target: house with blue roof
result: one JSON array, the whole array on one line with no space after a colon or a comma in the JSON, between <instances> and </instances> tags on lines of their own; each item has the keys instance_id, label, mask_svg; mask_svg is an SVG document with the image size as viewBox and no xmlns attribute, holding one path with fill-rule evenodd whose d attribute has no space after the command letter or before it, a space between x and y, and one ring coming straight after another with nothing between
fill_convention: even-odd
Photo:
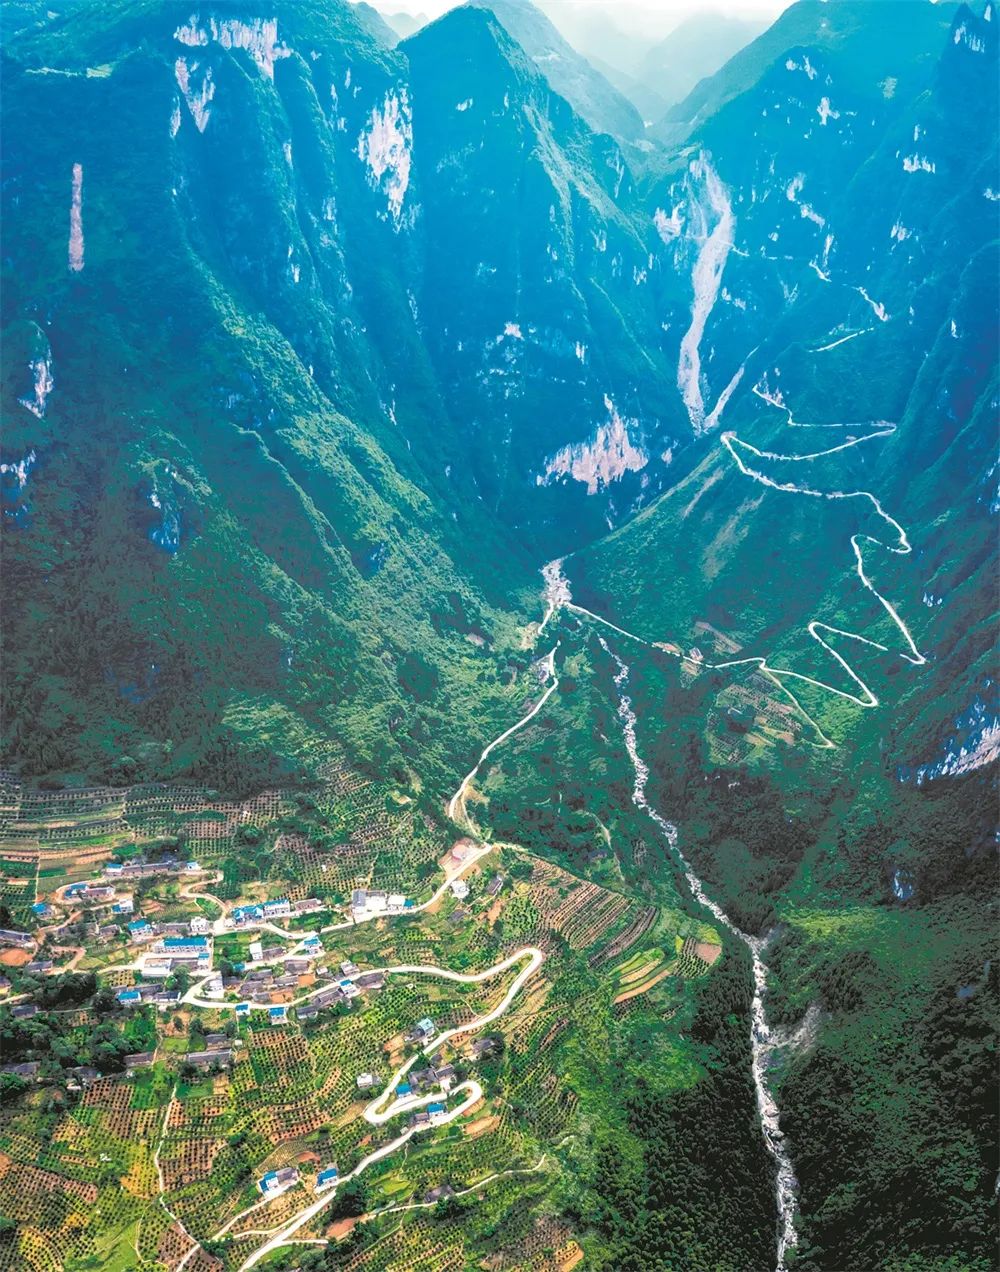
<instances>
[{"instance_id":1,"label":"house with blue roof","mask_svg":"<svg viewBox=\"0 0 1000 1272\"><path fill-rule=\"evenodd\" d=\"M410 1084L406 1082L401 1082L396 1089L396 1094L400 1096L405 1096L411 1094L412 1088Z\"/></svg>"},{"instance_id":2,"label":"house with blue roof","mask_svg":"<svg viewBox=\"0 0 1000 1272\"><path fill-rule=\"evenodd\" d=\"M194 949L202 949L207 947L207 938L202 935L199 936L189 936L165 937L163 943L164 950L172 951L189 948Z\"/></svg>"},{"instance_id":3,"label":"house with blue roof","mask_svg":"<svg viewBox=\"0 0 1000 1272\"><path fill-rule=\"evenodd\" d=\"M263 1196L274 1196L298 1182L298 1172L294 1168L286 1167L276 1170L269 1171L258 1180L258 1187Z\"/></svg>"},{"instance_id":4,"label":"house with blue roof","mask_svg":"<svg viewBox=\"0 0 1000 1272\"><path fill-rule=\"evenodd\" d=\"M249 1002L243 1002L236 1004L235 1011L237 1016L245 1016L249 1014L250 1010L250 1006Z\"/></svg>"},{"instance_id":5,"label":"house with blue roof","mask_svg":"<svg viewBox=\"0 0 1000 1272\"><path fill-rule=\"evenodd\" d=\"M339 1176L338 1167L331 1165L324 1168L318 1173L316 1181L316 1188L317 1190L332 1186L337 1183Z\"/></svg>"},{"instance_id":6,"label":"house with blue roof","mask_svg":"<svg viewBox=\"0 0 1000 1272\"><path fill-rule=\"evenodd\" d=\"M118 1002L124 1006L137 1006L141 1004L142 997L138 989L120 989L116 997Z\"/></svg>"},{"instance_id":7,"label":"house with blue roof","mask_svg":"<svg viewBox=\"0 0 1000 1272\"><path fill-rule=\"evenodd\" d=\"M432 1116L444 1114L446 1110L446 1105L438 1101L427 1106L427 1112Z\"/></svg>"},{"instance_id":8,"label":"house with blue roof","mask_svg":"<svg viewBox=\"0 0 1000 1272\"><path fill-rule=\"evenodd\" d=\"M268 1015L272 1024L282 1023L287 1019L287 1008L283 1005L273 1006L268 1008Z\"/></svg>"},{"instance_id":9,"label":"house with blue roof","mask_svg":"<svg viewBox=\"0 0 1000 1272\"><path fill-rule=\"evenodd\" d=\"M31 906L33 914L40 918L49 912L49 906L43 902L37 902Z\"/></svg>"}]
</instances>

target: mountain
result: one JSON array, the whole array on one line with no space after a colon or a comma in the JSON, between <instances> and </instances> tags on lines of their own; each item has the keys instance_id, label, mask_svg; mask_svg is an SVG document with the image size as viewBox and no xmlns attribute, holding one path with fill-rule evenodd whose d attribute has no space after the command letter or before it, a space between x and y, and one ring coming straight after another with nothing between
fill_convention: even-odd
<instances>
[{"instance_id":1,"label":"mountain","mask_svg":"<svg viewBox=\"0 0 1000 1272\"><path fill-rule=\"evenodd\" d=\"M855 88L865 88L873 95L908 97L915 85L925 79L957 9L947 0L932 5L920 0L895 0L873 7L864 0L838 0L832 5L823 0L797 0L760 36L738 52L718 73L697 85L688 96L671 108L664 120L665 131L675 137L678 129L690 129L719 111L728 101L752 88L780 56L800 47L821 50L834 68Z\"/></svg>"},{"instance_id":2,"label":"mountain","mask_svg":"<svg viewBox=\"0 0 1000 1272\"><path fill-rule=\"evenodd\" d=\"M528 0L495 0L491 2L476 0L478 6L493 13L510 35L539 68L553 89L565 98L595 132L609 134L620 139L635 140L644 134L643 120L633 105L564 39L542 11Z\"/></svg>"},{"instance_id":3,"label":"mountain","mask_svg":"<svg viewBox=\"0 0 1000 1272\"><path fill-rule=\"evenodd\" d=\"M595 55L591 54L588 59L593 67L597 70L634 105L648 124L661 118L667 109L668 101L657 91L632 74L620 70Z\"/></svg>"},{"instance_id":4,"label":"mountain","mask_svg":"<svg viewBox=\"0 0 1000 1272\"><path fill-rule=\"evenodd\" d=\"M692 14L645 54L633 73L638 80L670 103L679 102L689 94L702 79L711 76L763 31L767 24L760 19L740 18L710 12Z\"/></svg>"},{"instance_id":5,"label":"mountain","mask_svg":"<svg viewBox=\"0 0 1000 1272\"><path fill-rule=\"evenodd\" d=\"M0 1260L81 1269L114 1243L149 1270L173 1262L236 1271L314 1197L313 1166L383 1164L340 1195L351 1243L272 1248L274 1267L525 1266L584 1257L595 1268L990 1270L995 1260L996 780L1000 725L996 667L998 44L995 4L799 0L652 127L524 0L460 6L402 39L370 8L335 0L77 3L56 11L24 1L4 45L0 408L3 614L0 914L14 994L63 1007L26 1024L2 1007L3 1044L44 1069L41 1088L4 1073L0 1200L22 1231L0 1224ZM236 1021L243 1052L230 1076L191 1077L197 1037L237 1004L185 1001L181 1017L119 1006L125 930L101 947L70 906L45 939L112 987L22 972L19 927L39 929L38 907L120 856L186 852L207 862L212 893L139 877L135 902L171 924L209 913L228 969L251 959L249 934L230 924L234 902L318 903L344 913L314 922L331 966L353 957L407 979L324 1017ZM357 1076L403 1064L401 1039L426 1012L462 1031L485 1009L496 1038L484 1056L455 1052L456 1078L474 1097L466 1129L412 1122L413 1145L383 1161L391 1131L360 1113ZM304 1176L252 1231L217 1227L259 1206L265 1167L293 1162ZM78 1097L67 1076L87 1046L105 1066ZM121 1077L125 1055L160 1048L147 1077ZM402 902L356 923L354 892ZM290 1235L319 1244L332 1213ZM308 907L284 936L310 946Z\"/></svg>"},{"instance_id":6,"label":"mountain","mask_svg":"<svg viewBox=\"0 0 1000 1272\"><path fill-rule=\"evenodd\" d=\"M393 29L400 39L408 38L428 23L430 19L424 14L414 15L404 11L382 12L381 15L384 21Z\"/></svg>"},{"instance_id":7,"label":"mountain","mask_svg":"<svg viewBox=\"0 0 1000 1272\"><path fill-rule=\"evenodd\" d=\"M177 25L170 7L133 6L110 28L97 9L80 11L10 53L4 106L14 139L7 151L5 288L7 447L7 594L46 597L43 608L75 617L53 628L32 605L15 607L8 633L17 656L6 659L10 751L34 769L195 775L213 767L241 785L259 779L258 768L308 766L318 735L346 735L380 767L402 762L424 727L417 720L442 673L492 677L503 701L502 666L472 644L494 639L491 603L508 604L521 567L517 550L490 541L466 489L444 498L447 475L413 456L407 436L416 418L448 427L426 358L405 344L417 332L404 288L380 262L400 241L396 214L407 189L403 62L373 38L350 6L295 5L282 25L222 17ZM495 571L492 603L468 577L467 566L484 552L513 559L510 575ZM390 334L375 313L390 296L405 319ZM55 121L77 116L90 124L68 132ZM390 350L398 371L390 382L380 350ZM373 139L366 161L358 160L359 136ZM141 109L130 108L138 83L146 83ZM156 227L154 240L133 237L141 226Z\"/></svg>"}]
</instances>

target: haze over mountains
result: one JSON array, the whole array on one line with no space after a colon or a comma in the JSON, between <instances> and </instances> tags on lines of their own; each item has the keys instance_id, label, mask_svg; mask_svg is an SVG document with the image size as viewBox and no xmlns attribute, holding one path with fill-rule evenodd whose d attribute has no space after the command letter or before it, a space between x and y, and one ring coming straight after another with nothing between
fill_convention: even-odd
<instances>
[{"instance_id":1,"label":"haze over mountains","mask_svg":"<svg viewBox=\"0 0 1000 1272\"><path fill-rule=\"evenodd\" d=\"M802 1191L801 1269L989 1267L995 1148L985 1144L982 997L954 1024L958 987L990 982L991 825L1000 724L996 682L998 27L994 2L799 0L772 24L687 22L630 61L608 43L606 76L529 0L478 0L419 27L344 0L77 3L61 8L20 0L3 53L3 415L4 762L26 780L56 785L200 780L237 792L310 781L334 752L440 811L471 763L538 698L543 565L557 558L577 611L551 609L561 690L539 722L548 750L526 789L498 771L485 801L508 839L566 808L628 804L614 672L595 631L628 662L652 797L669 799L699 871L749 933L782 923L774 966L788 1033L815 1000L821 1018L784 1089ZM677 1230L658 1235L654 1200L632 1213L623 1194L602 1218L600 1266L671 1266ZM726 1253L721 1229L705 1258L743 1268L752 1239ZM634 1153L649 1199L667 1166ZM761 1225L760 1198L729 1191L730 1202ZM630 1105L630 1135L646 1119L643 1086ZM930 1062L935 1021L953 1038Z\"/></svg>"}]
</instances>

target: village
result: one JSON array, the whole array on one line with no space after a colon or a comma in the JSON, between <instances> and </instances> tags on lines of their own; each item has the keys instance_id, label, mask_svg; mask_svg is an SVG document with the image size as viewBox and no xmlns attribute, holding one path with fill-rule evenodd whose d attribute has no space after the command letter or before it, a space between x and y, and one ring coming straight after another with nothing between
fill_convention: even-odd
<instances>
[{"instance_id":1,"label":"village","mask_svg":"<svg viewBox=\"0 0 1000 1272\"><path fill-rule=\"evenodd\" d=\"M302 839L277 834L267 876L233 883L246 813L227 805L224 824L194 811L188 851L105 846L74 856L38 846L33 887L26 879L17 923L0 930L0 1015L5 1043L0 1085L29 1122L43 1105L59 1109L53 1147L29 1163L18 1158L17 1140L0 1138L0 1201L18 1213L14 1190L76 1187L116 1208L149 1267L200 1272L248 1268L299 1240L338 1240L359 1223L381 1231L381 1216L413 1209L412 1233L425 1232L421 1216L473 1197L483 1217L539 1186L555 1165L550 1146L572 1126L578 1096L553 1073L550 1050L566 1026L566 1011L550 1001L551 965L565 969L568 952L593 968L575 1007L587 1019L596 994L626 1010L708 970L720 947L668 931L658 910L508 846L470 838L406 840L407 811L362 871L355 847L315 857ZM578 1257L570 1231L542 1225L522 1239ZM372 801L365 788L346 797L364 809L359 827L372 827ZM134 1202L119 1182L138 1170L146 1181ZM8 851L8 872L19 872L24 835ZM75 800L98 816L103 795Z\"/></svg>"}]
</instances>

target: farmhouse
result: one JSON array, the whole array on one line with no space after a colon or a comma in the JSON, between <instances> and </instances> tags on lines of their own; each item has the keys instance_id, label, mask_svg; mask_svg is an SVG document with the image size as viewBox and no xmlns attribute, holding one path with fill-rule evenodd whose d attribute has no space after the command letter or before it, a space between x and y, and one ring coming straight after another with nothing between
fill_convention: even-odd
<instances>
[{"instance_id":1,"label":"farmhouse","mask_svg":"<svg viewBox=\"0 0 1000 1272\"><path fill-rule=\"evenodd\" d=\"M12 930L0 929L0 944L7 944L17 946L27 946L34 943L34 939L31 934Z\"/></svg>"},{"instance_id":2,"label":"farmhouse","mask_svg":"<svg viewBox=\"0 0 1000 1272\"><path fill-rule=\"evenodd\" d=\"M455 1189L449 1184L445 1183L429 1190L424 1195L423 1201L428 1204L437 1202L455 1196Z\"/></svg>"},{"instance_id":3,"label":"farmhouse","mask_svg":"<svg viewBox=\"0 0 1000 1272\"><path fill-rule=\"evenodd\" d=\"M258 1186L262 1194L268 1197L276 1196L285 1191L297 1183L299 1178L297 1170L291 1167L287 1167L268 1172L258 1180Z\"/></svg>"},{"instance_id":4,"label":"farmhouse","mask_svg":"<svg viewBox=\"0 0 1000 1272\"><path fill-rule=\"evenodd\" d=\"M26 1080L33 1080L37 1079L40 1067L39 1062L25 1062L21 1063L7 1064L0 1066L0 1073L16 1076Z\"/></svg>"},{"instance_id":5,"label":"farmhouse","mask_svg":"<svg viewBox=\"0 0 1000 1272\"><path fill-rule=\"evenodd\" d=\"M362 1091L366 1091L375 1087L378 1083L378 1075L372 1072L366 1072L358 1075L356 1079L357 1088Z\"/></svg>"},{"instance_id":6,"label":"farmhouse","mask_svg":"<svg viewBox=\"0 0 1000 1272\"><path fill-rule=\"evenodd\" d=\"M329 1165L318 1172L316 1180L316 1189L318 1190L332 1186L337 1183L339 1176L338 1168L334 1165Z\"/></svg>"},{"instance_id":7,"label":"farmhouse","mask_svg":"<svg viewBox=\"0 0 1000 1272\"><path fill-rule=\"evenodd\" d=\"M422 1018L405 1034L405 1041L410 1042L427 1041L433 1036L436 1031L436 1026L431 1018Z\"/></svg>"}]
</instances>

